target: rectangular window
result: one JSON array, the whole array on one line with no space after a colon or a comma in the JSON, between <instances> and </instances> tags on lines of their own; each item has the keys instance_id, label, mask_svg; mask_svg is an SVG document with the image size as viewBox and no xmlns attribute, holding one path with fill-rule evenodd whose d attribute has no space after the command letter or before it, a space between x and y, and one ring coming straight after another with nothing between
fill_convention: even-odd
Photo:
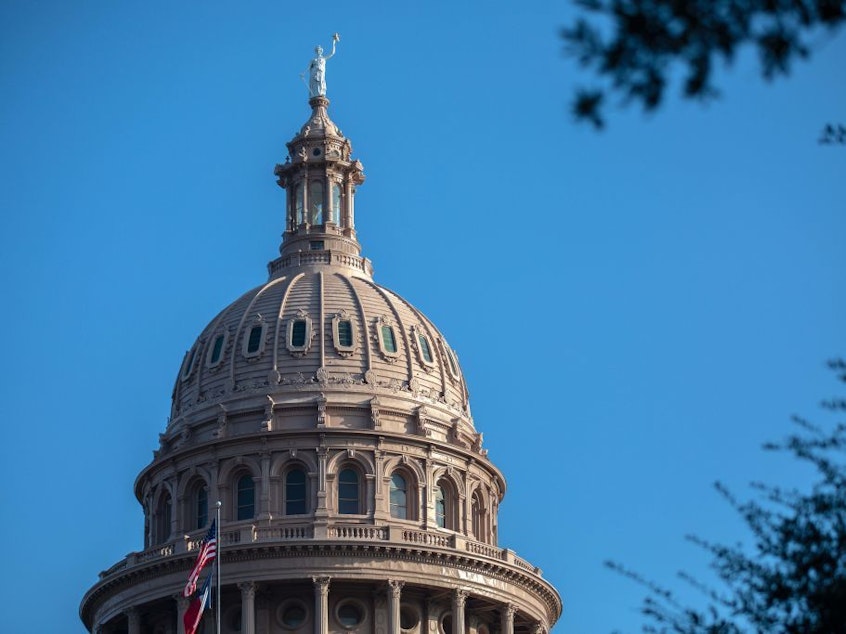
<instances>
[{"instance_id":1,"label":"rectangular window","mask_svg":"<svg viewBox=\"0 0 846 634\"><path fill-rule=\"evenodd\" d=\"M386 352L391 353L397 353L397 348L393 328L387 325L383 325L381 329L383 345Z\"/></svg>"},{"instance_id":2,"label":"rectangular window","mask_svg":"<svg viewBox=\"0 0 846 634\"><path fill-rule=\"evenodd\" d=\"M310 250L324 250L325 246L325 245L324 241L320 240L322 241L310 241Z\"/></svg>"},{"instance_id":3,"label":"rectangular window","mask_svg":"<svg viewBox=\"0 0 846 634\"><path fill-rule=\"evenodd\" d=\"M291 347L301 348L305 345L306 335L306 324L305 320L296 320L293 324L291 332Z\"/></svg>"},{"instance_id":4,"label":"rectangular window","mask_svg":"<svg viewBox=\"0 0 846 634\"><path fill-rule=\"evenodd\" d=\"M351 347L353 344L352 329L351 320L342 320L338 322L338 345L344 347Z\"/></svg>"},{"instance_id":5,"label":"rectangular window","mask_svg":"<svg viewBox=\"0 0 846 634\"><path fill-rule=\"evenodd\" d=\"M248 342L247 351L248 354L253 354L259 351L261 342L263 327L259 325L260 326L255 326L251 329Z\"/></svg>"},{"instance_id":6,"label":"rectangular window","mask_svg":"<svg viewBox=\"0 0 846 634\"><path fill-rule=\"evenodd\" d=\"M210 364L213 365L217 363L220 359L223 345L224 341L224 335L219 335L215 340L213 347L211 356L210 360Z\"/></svg>"}]
</instances>

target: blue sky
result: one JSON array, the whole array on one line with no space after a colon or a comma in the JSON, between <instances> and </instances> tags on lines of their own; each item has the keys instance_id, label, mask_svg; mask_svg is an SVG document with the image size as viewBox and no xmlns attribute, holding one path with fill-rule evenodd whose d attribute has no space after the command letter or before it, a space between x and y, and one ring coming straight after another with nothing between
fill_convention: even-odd
<instances>
[{"instance_id":1,"label":"blue sky","mask_svg":"<svg viewBox=\"0 0 846 634\"><path fill-rule=\"evenodd\" d=\"M0 389L5 419L2 449L2 594L11 606L3 631L81 633L77 604L98 573L142 545L143 517L131 489L166 424L172 383L185 350L219 309L264 279L282 230L284 197L271 172L309 111L300 77L317 42L328 48L335 31L343 37L327 71L331 116L351 140L369 178L357 195L357 230L379 282L408 298L437 324L457 351L470 387L475 424L510 485L500 515L500 543L540 566L565 599L565 611L555 633L638 632L641 589L602 568L609 557L673 587L679 568L707 578L707 558L683 539L687 532L730 543L748 537L711 485L718 477L743 496L748 480L803 484L810 475L790 460L762 453L760 443L787 434L792 412L825 421L816 404L837 389L823 362L846 351L844 148L816 144L821 127L846 117L846 36L815 38L815 54L784 82L761 82L750 54L719 77L725 98L707 107L672 100L655 116L619 110L604 134L573 125L566 109L572 86L589 80L562 55L556 31L574 15L569 2L487 2L483 11L462 3L231 3L7 2L0 5L0 255L6 359Z\"/></svg>"}]
</instances>

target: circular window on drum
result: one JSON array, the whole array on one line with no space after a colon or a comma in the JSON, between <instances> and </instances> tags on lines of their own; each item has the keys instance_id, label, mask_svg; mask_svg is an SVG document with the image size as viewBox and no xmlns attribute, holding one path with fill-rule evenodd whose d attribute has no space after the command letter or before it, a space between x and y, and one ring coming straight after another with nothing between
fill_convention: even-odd
<instances>
[{"instance_id":1,"label":"circular window on drum","mask_svg":"<svg viewBox=\"0 0 846 634\"><path fill-rule=\"evenodd\" d=\"M453 627L452 624L452 616L451 612L447 612L447 613L443 615L439 622L440 630L440 634L452 634Z\"/></svg>"},{"instance_id":2,"label":"circular window on drum","mask_svg":"<svg viewBox=\"0 0 846 634\"><path fill-rule=\"evenodd\" d=\"M416 608L410 605L404 604L400 608L400 627L402 631L407 632L415 630L420 623L420 615Z\"/></svg>"},{"instance_id":3,"label":"circular window on drum","mask_svg":"<svg viewBox=\"0 0 846 634\"><path fill-rule=\"evenodd\" d=\"M298 630L305 624L308 618L308 613L306 605L301 600L290 600L281 604L277 609L276 614L276 618L279 624L287 630Z\"/></svg>"},{"instance_id":4,"label":"circular window on drum","mask_svg":"<svg viewBox=\"0 0 846 634\"><path fill-rule=\"evenodd\" d=\"M366 612L364 605L359 601L347 599L338 603L335 610L335 618L339 625L345 629L350 630L358 628L363 622L365 618Z\"/></svg>"}]
</instances>

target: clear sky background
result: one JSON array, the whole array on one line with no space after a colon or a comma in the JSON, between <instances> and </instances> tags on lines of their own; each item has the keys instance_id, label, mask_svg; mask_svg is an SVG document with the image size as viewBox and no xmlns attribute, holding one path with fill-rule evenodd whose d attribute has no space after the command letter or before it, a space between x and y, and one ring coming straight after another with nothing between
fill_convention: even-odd
<instances>
[{"instance_id":1,"label":"clear sky background","mask_svg":"<svg viewBox=\"0 0 846 634\"><path fill-rule=\"evenodd\" d=\"M324 2L9 2L0 4L0 263L4 360L0 382L3 428L0 456L3 632L79 633L78 603L99 573L142 545L143 517L131 489L166 426L172 386L183 355L209 320L242 292L263 282L283 227L284 196L271 173L287 142L308 117L307 93L299 78L318 42L328 48L335 30L343 36L327 72L330 115L351 140L369 178L357 195L357 229L378 281L409 299L437 324L457 351L470 387L475 424L510 485L500 515L500 542L536 564L561 593L566 607L554 634L639 632L641 589L602 567L609 557L675 588L679 568L707 578L707 557L683 539L687 532L729 542L748 539L740 522L711 486L718 477L743 496L749 480L803 484L810 475L789 459L762 453L759 445L789 433L792 412L825 422L817 403L838 389L823 361L845 353L846 147L816 144L824 123L846 120L846 35L815 37L814 57L783 82L763 84L750 53L720 79L725 98L708 107L672 100L655 116L613 111L609 130L601 134L573 124L566 109L572 85L589 80L562 56L557 30L574 15L569 2Z\"/></svg>"}]
</instances>

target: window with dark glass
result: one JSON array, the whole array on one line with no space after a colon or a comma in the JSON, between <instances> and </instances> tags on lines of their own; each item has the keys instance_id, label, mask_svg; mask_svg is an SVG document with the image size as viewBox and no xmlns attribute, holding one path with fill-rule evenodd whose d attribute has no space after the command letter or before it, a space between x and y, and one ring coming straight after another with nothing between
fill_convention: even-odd
<instances>
[{"instance_id":1,"label":"window with dark glass","mask_svg":"<svg viewBox=\"0 0 846 634\"><path fill-rule=\"evenodd\" d=\"M284 628L291 629L297 629L305 623L307 616L307 612L305 606L301 603L297 601L288 603L284 606L281 612L281 621Z\"/></svg>"},{"instance_id":2,"label":"window with dark glass","mask_svg":"<svg viewBox=\"0 0 846 634\"><path fill-rule=\"evenodd\" d=\"M363 620L363 612L360 606L355 603L347 601L339 605L336 613L338 621L342 627L349 629L357 627Z\"/></svg>"},{"instance_id":3,"label":"window with dark glass","mask_svg":"<svg viewBox=\"0 0 846 634\"><path fill-rule=\"evenodd\" d=\"M381 329L383 346L386 352L391 353L397 353L397 348L393 328L388 325L382 325Z\"/></svg>"},{"instance_id":4,"label":"window with dark glass","mask_svg":"<svg viewBox=\"0 0 846 634\"><path fill-rule=\"evenodd\" d=\"M340 472L338 480L338 491L339 513L344 514L360 514L360 498L359 475L355 470L347 468Z\"/></svg>"},{"instance_id":5,"label":"window with dark glass","mask_svg":"<svg viewBox=\"0 0 846 634\"><path fill-rule=\"evenodd\" d=\"M333 182L332 187L332 193L331 208L332 220L336 225L340 225L341 199L341 188L339 184Z\"/></svg>"},{"instance_id":6,"label":"window with dark glass","mask_svg":"<svg viewBox=\"0 0 846 634\"><path fill-rule=\"evenodd\" d=\"M322 224L324 221L323 217L324 207L324 190L323 183L319 181L312 181L309 183L308 196L308 209L309 207L308 219L310 224Z\"/></svg>"},{"instance_id":7,"label":"window with dark glass","mask_svg":"<svg viewBox=\"0 0 846 634\"><path fill-rule=\"evenodd\" d=\"M435 490L435 510L437 527L438 526L442 528L447 528L447 497L443 486L439 483Z\"/></svg>"},{"instance_id":8,"label":"window with dark glass","mask_svg":"<svg viewBox=\"0 0 846 634\"><path fill-rule=\"evenodd\" d=\"M340 320L338 323L338 345L345 347L349 347L353 345L352 325L350 320Z\"/></svg>"},{"instance_id":9,"label":"window with dark glass","mask_svg":"<svg viewBox=\"0 0 846 634\"><path fill-rule=\"evenodd\" d=\"M321 240L319 241L310 241L309 245L309 249L312 250L324 250L325 246L325 242Z\"/></svg>"},{"instance_id":10,"label":"window with dark glass","mask_svg":"<svg viewBox=\"0 0 846 634\"><path fill-rule=\"evenodd\" d=\"M303 187L299 185L294 185L294 192L296 216L296 222L298 226L305 223L304 211Z\"/></svg>"},{"instance_id":11,"label":"window with dark glass","mask_svg":"<svg viewBox=\"0 0 846 634\"><path fill-rule=\"evenodd\" d=\"M191 351L188 356L187 361L183 369L183 379L186 378L190 375L193 365L195 357L196 351L196 345Z\"/></svg>"},{"instance_id":12,"label":"window with dark glass","mask_svg":"<svg viewBox=\"0 0 846 634\"><path fill-rule=\"evenodd\" d=\"M307 325L305 320L297 320L293 322L291 333L291 346L299 348L304 346L306 341L306 333Z\"/></svg>"},{"instance_id":13,"label":"window with dark glass","mask_svg":"<svg viewBox=\"0 0 846 634\"><path fill-rule=\"evenodd\" d=\"M258 352L260 348L263 329L261 325L252 326L249 336L247 348L247 354L253 354Z\"/></svg>"},{"instance_id":14,"label":"window with dark glass","mask_svg":"<svg viewBox=\"0 0 846 634\"><path fill-rule=\"evenodd\" d=\"M155 543L160 544L166 542L171 532L171 521L172 517L171 504L171 496L167 493L163 493L159 499L157 509L155 531Z\"/></svg>"},{"instance_id":15,"label":"window with dark glass","mask_svg":"<svg viewBox=\"0 0 846 634\"><path fill-rule=\"evenodd\" d=\"M447 349L447 356L451 371L453 375L458 376L458 371L457 362L454 355L453 351L451 349Z\"/></svg>"},{"instance_id":16,"label":"window with dark glass","mask_svg":"<svg viewBox=\"0 0 846 634\"><path fill-rule=\"evenodd\" d=\"M433 358L428 340L423 334L419 334L418 338L420 346L421 354L425 362L429 363L433 363Z\"/></svg>"},{"instance_id":17,"label":"window with dark glass","mask_svg":"<svg viewBox=\"0 0 846 634\"><path fill-rule=\"evenodd\" d=\"M307 512L306 497L306 474L304 470L300 468L293 468L287 474L285 485L285 515L305 514Z\"/></svg>"},{"instance_id":18,"label":"window with dark glass","mask_svg":"<svg viewBox=\"0 0 846 634\"><path fill-rule=\"evenodd\" d=\"M475 491L472 497L471 508L472 532L475 539L479 541L484 541L484 509L478 491Z\"/></svg>"},{"instance_id":19,"label":"window with dark glass","mask_svg":"<svg viewBox=\"0 0 846 634\"><path fill-rule=\"evenodd\" d=\"M216 337L214 341L211 353L209 360L209 365L214 365L219 362L222 352L225 335L221 334Z\"/></svg>"},{"instance_id":20,"label":"window with dark glass","mask_svg":"<svg viewBox=\"0 0 846 634\"><path fill-rule=\"evenodd\" d=\"M407 490L407 484L406 479L401 475L396 473L391 476L390 491L390 513L392 517L403 519L408 519Z\"/></svg>"},{"instance_id":21,"label":"window with dark glass","mask_svg":"<svg viewBox=\"0 0 846 634\"><path fill-rule=\"evenodd\" d=\"M242 475L237 482L237 520L245 520L253 518L255 514L255 484L251 475Z\"/></svg>"},{"instance_id":22,"label":"window with dark glass","mask_svg":"<svg viewBox=\"0 0 846 634\"><path fill-rule=\"evenodd\" d=\"M204 528L208 522L208 495L205 486L200 485L196 490L195 501L195 514L196 520L194 528L199 529Z\"/></svg>"}]
</instances>

